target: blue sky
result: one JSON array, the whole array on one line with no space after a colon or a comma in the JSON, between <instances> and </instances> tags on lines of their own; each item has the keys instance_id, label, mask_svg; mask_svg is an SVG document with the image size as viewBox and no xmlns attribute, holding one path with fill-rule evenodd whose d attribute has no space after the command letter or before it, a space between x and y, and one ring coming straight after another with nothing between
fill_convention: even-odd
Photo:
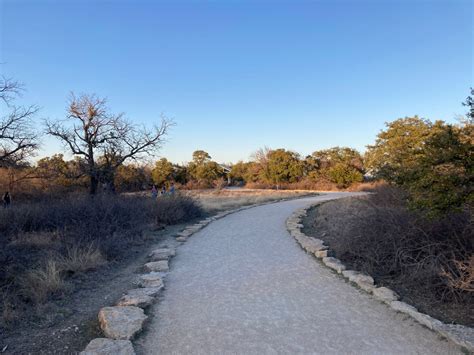
<instances>
[{"instance_id":1,"label":"blue sky","mask_svg":"<svg viewBox=\"0 0 474 355\"><path fill-rule=\"evenodd\" d=\"M163 112L177 122L160 154L176 162L190 161L193 150L204 149L215 159L222 162L246 160L258 147L287 148L305 155L315 150L337 146L350 146L361 150L373 141L385 122L411 115L454 122L454 116L465 112L461 104L473 84L473 6L471 1L151 1L48 1L0 0L0 72L25 83L27 90L21 102L39 104L42 108L40 117L61 118L65 116L66 100L70 91L92 93L107 97L112 111L125 112L132 121L147 124L155 123ZM56 141L46 137L40 155L49 155L62 149Z\"/></svg>"}]
</instances>

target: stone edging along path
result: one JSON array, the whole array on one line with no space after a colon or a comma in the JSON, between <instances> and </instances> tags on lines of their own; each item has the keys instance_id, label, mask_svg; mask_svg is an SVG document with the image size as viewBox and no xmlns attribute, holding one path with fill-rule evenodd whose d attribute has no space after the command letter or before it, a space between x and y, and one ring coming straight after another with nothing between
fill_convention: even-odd
<instances>
[{"instance_id":1,"label":"stone edging along path","mask_svg":"<svg viewBox=\"0 0 474 355\"><path fill-rule=\"evenodd\" d=\"M326 266L357 286L364 291L374 296L374 298L384 303L394 310L406 314L421 324L467 350L468 351L474 353L474 328L453 324L446 324L426 314L420 312L414 307L406 303L399 301L399 296L392 290L386 287L378 287L374 285L374 279L370 276L360 272L352 270L347 270L341 261L331 256L333 254L322 240L305 235L301 230L303 228L302 219L307 214L307 210L322 203L318 202L307 207L297 210L288 218L286 223L289 233L306 252L312 254Z\"/></svg>"},{"instance_id":2,"label":"stone edging along path","mask_svg":"<svg viewBox=\"0 0 474 355\"><path fill-rule=\"evenodd\" d=\"M148 317L143 310L154 303L158 295L164 287L163 279L169 270L169 260L176 255L176 248L160 248L152 251L148 256L148 262L144 264L143 269L146 273L138 276L136 283L136 288L130 290L118 300L115 306L105 307L99 311L98 318L104 337L91 340L81 355L110 355L114 354L131 355L135 354L132 341L142 330ZM182 244L192 235L207 226L211 222L237 212L259 206L290 200L295 198L284 198L250 205L222 212L202 220L195 224L188 226L176 235L176 241Z\"/></svg>"}]
</instances>

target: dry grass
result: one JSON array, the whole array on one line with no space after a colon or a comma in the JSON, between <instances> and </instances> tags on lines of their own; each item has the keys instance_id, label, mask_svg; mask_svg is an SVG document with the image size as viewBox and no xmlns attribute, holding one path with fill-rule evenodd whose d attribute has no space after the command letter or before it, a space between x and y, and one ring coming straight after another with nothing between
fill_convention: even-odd
<instances>
[{"instance_id":1,"label":"dry grass","mask_svg":"<svg viewBox=\"0 0 474 355\"><path fill-rule=\"evenodd\" d=\"M63 277L61 274L61 268L55 260L48 260L44 266L34 270L27 271L22 277L20 281L21 289L20 293L26 298L38 304L44 302L52 295L64 290L66 285Z\"/></svg>"},{"instance_id":2,"label":"dry grass","mask_svg":"<svg viewBox=\"0 0 474 355\"><path fill-rule=\"evenodd\" d=\"M99 248L93 243L83 247L76 245L67 248L65 254L58 257L58 261L60 269L64 272L71 273L85 272L96 268L106 263L107 262L105 258Z\"/></svg>"},{"instance_id":3,"label":"dry grass","mask_svg":"<svg viewBox=\"0 0 474 355\"><path fill-rule=\"evenodd\" d=\"M305 222L307 234L323 239L341 260L351 269L363 271L373 276L379 285L387 285L393 288L409 303L443 320L460 322L470 326L474 325L473 290L474 260L473 256L474 246L472 215L467 211L454 213L435 219L430 219L418 212L410 210L407 206L405 195L403 191L385 186L378 189L377 193L360 198L344 199L325 203L313 209Z\"/></svg>"},{"instance_id":4,"label":"dry grass","mask_svg":"<svg viewBox=\"0 0 474 355\"><path fill-rule=\"evenodd\" d=\"M19 314L14 304L9 297L5 297L2 301L2 305L1 309L2 309L1 317L2 323L6 325L6 326L10 326L12 324L19 318Z\"/></svg>"},{"instance_id":5,"label":"dry grass","mask_svg":"<svg viewBox=\"0 0 474 355\"><path fill-rule=\"evenodd\" d=\"M177 195L154 200L148 197L112 195L96 196L67 195L60 199L45 196L41 199L21 203L17 202L8 209L0 208L0 328L11 323L12 319L28 317L37 312L41 304L57 298L64 298L78 286L70 277L99 268L109 260L121 261L129 257L130 248L137 247L146 243L145 233L150 227L168 225L196 218L202 215L202 210L196 202L189 197Z\"/></svg>"},{"instance_id":6,"label":"dry grass","mask_svg":"<svg viewBox=\"0 0 474 355\"><path fill-rule=\"evenodd\" d=\"M210 213L217 211L227 210L253 204L273 201L283 199L300 197L314 195L315 192L300 190L271 190L249 189L224 189L220 190L202 190L186 191L184 193L197 199L204 210Z\"/></svg>"}]
</instances>

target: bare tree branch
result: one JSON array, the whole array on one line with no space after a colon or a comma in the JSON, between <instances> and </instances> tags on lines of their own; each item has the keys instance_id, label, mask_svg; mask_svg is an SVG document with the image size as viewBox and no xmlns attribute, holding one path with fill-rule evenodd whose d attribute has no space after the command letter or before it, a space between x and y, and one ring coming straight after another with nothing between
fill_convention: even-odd
<instances>
[{"instance_id":1,"label":"bare tree branch","mask_svg":"<svg viewBox=\"0 0 474 355\"><path fill-rule=\"evenodd\" d=\"M0 167L13 166L23 161L33 154L38 147L38 137L33 128L33 124L32 120L39 110L37 106L20 107L11 104L15 97L19 96L20 92L23 90L20 83L4 77L0 77L0 102L3 102L9 112L0 118Z\"/></svg>"},{"instance_id":2,"label":"bare tree branch","mask_svg":"<svg viewBox=\"0 0 474 355\"><path fill-rule=\"evenodd\" d=\"M95 195L99 179L105 175L109 176L108 180L112 183L110 176L114 175L117 168L129 159L139 159L158 151L162 144L167 133L173 122L162 115L160 124L152 129L141 128L126 120L123 114L111 114L106 104L106 99L100 98L95 95L81 95L77 97L72 93L69 102L67 118L61 121L46 121L46 132L62 141L66 148L71 151L74 155L81 156L85 159L87 166L87 174L90 179L90 193Z\"/></svg>"}]
</instances>

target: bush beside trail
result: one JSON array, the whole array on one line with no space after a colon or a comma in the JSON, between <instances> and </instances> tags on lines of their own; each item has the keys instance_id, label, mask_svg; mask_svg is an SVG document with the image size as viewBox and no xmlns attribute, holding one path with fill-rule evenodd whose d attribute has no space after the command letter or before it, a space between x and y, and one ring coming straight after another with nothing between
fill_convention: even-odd
<instances>
[{"instance_id":1,"label":"bush beside trail","mask_svg":"<svg viewBox=\"0 0 474 355\"><path fill-rule=\"evenodd\" d=\"M325 240L338 257L351 269L363 271L373 276L378 284L388 286L394 289L409 303L414 305L422 311L448 322L452 321L474 327L474 234L472 209L466 208L460 211L455 211L434 219L421 212L414 211L409 208L407 193L398 188L384 186L378 188L376 193L363 198L355 198L326 203L313 209L305 222L306 233Z\"/></svg>"},{"instance_id":2,"label":"bush beside trail","mask_svg":"<svg viewBox=\"0 0 474 355\"><path fill-rule=\"evenodd\" d=\"M201 216L203 212L200 206L190 197L178 195L161 197L156 200L147 197L112 195L94 196L70 195L61 199L47 199L26 203L19 203L7 209L0 209L0 327L11 325L30 309L56 297L62 297L69 292L73 292L68 279L78 274L92 270L111 261L119 262L125 259L130 247L142 245L146 242L146 231L154 228L178 223Z\"/></svg>"}]
</instances>

